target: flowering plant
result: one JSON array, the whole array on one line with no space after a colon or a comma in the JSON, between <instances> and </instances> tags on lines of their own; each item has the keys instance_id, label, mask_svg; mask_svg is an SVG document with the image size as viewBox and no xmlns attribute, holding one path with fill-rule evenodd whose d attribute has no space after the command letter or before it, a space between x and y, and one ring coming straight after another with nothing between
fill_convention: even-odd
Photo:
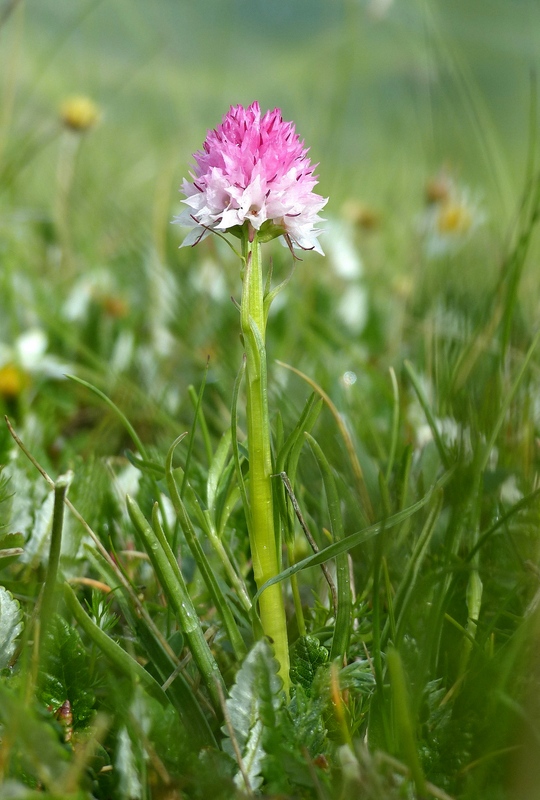
<instances>
[{"instance_id":1,"label":"flowering plant","mask_svg":"<svg viewBox=\"0 0 540 800\"><path fill-rule=\"evenodd\" d=\"M281 587L276 583L266 586L281 570L281 545L280 530L274 519L271 443L267 396L265 333L268 309L277 289L270 293L267 279L263 280L261 243L283 235L288 247L315 250L322 254L316 224L321 221L318 213L328 201L313 192L316 181L306 148L296 133L293 122L284 122L278 108L261 116L259 104L254 102L246 109L241 106L231 107L218 128L208 132L203 148L194 155L196 164L192 183L184 179L183 188L188 208L174 221L193 227L183 244L195 245L211 232L230 232L242 240L242 274L243 287L240 311L241 330L245 352L246 407L249 465L249 500L245 491L246 516L255 581L260 592L259 609L263 632L273 644L285 690L290 686L287 628ZM237 467L239 485L244 486L238 460ZM231 433L235 442L236 429Z\"/></svg>"},{"instance_id":2,"label":"flowering plant","mask_svg":"<svg viewBox=\"0 0 540 800\"><path fill-rule=\"evenodd\" d=\"M323 255L318 239L317 223L322 221L318 213L328 200L312 192L317 181L313 173L314 167L307 156L308 151L296 133L293 122L284 122L279 108L266 112L262 118L259 104L255 101L247 109L241 106L231 107L217 128L208 132L203 148L194 155L196 164L192 182L184 180L182 188L188 208L174 221L192 228L182 245L195 245L213 231L228 231L240 237L242 227L247 222L258 232L259 240L264 242L282 235L289 245L305 250L315 250Z\"/></svg>"}]
</instances>

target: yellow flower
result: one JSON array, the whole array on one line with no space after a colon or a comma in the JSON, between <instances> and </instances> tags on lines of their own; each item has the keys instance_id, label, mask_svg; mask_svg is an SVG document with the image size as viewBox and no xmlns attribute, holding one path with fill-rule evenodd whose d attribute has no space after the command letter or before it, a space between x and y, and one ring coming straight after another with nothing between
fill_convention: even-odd
<instances>
[{"instance_id":1,"label":"yellow flower","mask_svg":"<svg viewBox=\"0 0 540 800\"><path fill-rule=\"evenodd\" d=\"M62 122L66 127L74 131L81 132L87 131L97 123L100 117L100 112L99 108L90 98L81 95L68 98L61 104L60 110L60 114Z\"/></svg>"},{"instance_id":2,"label":"yellow flower","mask_svg":"<svg viewBox=\"0 0 540 800\"><path fill-rule=\"evenodd\" d=\"M7 400L14 399L20 395L27 382L26 377L20 369L12 362L0 367L0 396Z\"/></svg>"}]
</instances>

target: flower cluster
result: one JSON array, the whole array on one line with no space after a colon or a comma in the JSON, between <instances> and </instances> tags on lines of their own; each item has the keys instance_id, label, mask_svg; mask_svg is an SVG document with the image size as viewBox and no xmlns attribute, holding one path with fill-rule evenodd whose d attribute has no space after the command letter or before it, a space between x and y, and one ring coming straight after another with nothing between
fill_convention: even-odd
<instances>
[{"instance_id":1,"label":"flower cluster","mask_svg":"<svg viewBox=\"0 0 540 800\"><path fill-rule=\"evenodd\" d=\"M314 167L307 156L308 151L296 133L293 122L284 122L278 108L261 116L259 104L255 101L247 109L241 106L231 107L219 127L208 132L203 148L193 155L196 163L191 182L184 180L182 188L188 208L173 221L192 228L182 245L195 245L212 230L239 234L241 227L248 221L264 241L283 235L289 244L305 250L315 250L322 254L322 250L317 238L319 233L315 226L321 219L318 214L328 200L312 192L317 181L313 174Z\"/></svg>"}]
</instances>

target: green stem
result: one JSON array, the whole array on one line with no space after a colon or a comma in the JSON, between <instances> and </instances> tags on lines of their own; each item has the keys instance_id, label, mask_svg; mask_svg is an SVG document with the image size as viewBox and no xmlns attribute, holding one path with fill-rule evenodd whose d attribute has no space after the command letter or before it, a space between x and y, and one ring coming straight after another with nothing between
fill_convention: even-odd
<instances>
[{"instance_id":1,"label":"green stem","mask_svg":"<svg viewBox=\"0 0 540 800\"><path fill-rule=\"evenodd\" d=\"M255 580L258 588L279 573L281 561L274 521L272 489L272 469L267 391L265 340L265 316L260 243L254 230L250 228L245 234L243 243L245 263L241 309L241 324L246 356L247 414L249 466L249 490L251 514L250 543ZM290 685L288 645L284 604L281 587L275 583L262 593L259 601L260 617L265 635L272 641L275 655L280 665L280 675L287 693Z\"/></svg>"},{"instance_id":2,"label":"green stem","mask_svg":"<svg viewBox=\"0 0 540 800\"><path fill-rule=\"evenodd\" d=\"M64 514L64 503L68 489L72 479L72 473L67 473L56 481L54 489L54 499L53 516L47 573L44 586L40 610L40 645L44 640L45 634L52 615L55 609L55 596L61 549Z\"/></svg>"}]
</instances>

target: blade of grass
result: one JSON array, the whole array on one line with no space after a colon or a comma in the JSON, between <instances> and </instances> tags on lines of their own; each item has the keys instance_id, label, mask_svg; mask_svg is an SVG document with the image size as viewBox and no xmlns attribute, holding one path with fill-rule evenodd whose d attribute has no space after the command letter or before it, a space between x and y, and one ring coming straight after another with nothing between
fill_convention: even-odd
<instances>
[{"instance_id":1,"label":"blade of grass","mask_svg":"<svg viewBox=\"0 0 540 800\"><path fill-rule=\"evenodd\" d=\"M351 593L348 554L346 550L336 558L337 608L334 631L330 655L331 661L338 657L346 662L351 630ZM304 435L316 459L323 478L330 520L331 530L335 541L342 541L344 536L339 497L337 491L336 484L329 464L319 444L307 431Z\"/></svg>"},{"instance_id":2,"label":"blade of grass","mask_svg":"<svg viewBox=\"0 0 540 800\"><path fill-rule=\"evenodd\" d=\"M128 496L126 500L129 515L151 561L157 577L168 599L174 610L181 629L187 640L195 662L202 676L215 707L219 708L219 697L216 690L216 680L223 681L219 668L204 636L201 625L181 573L174 570L156 535L134 500Z\"/></svg>"},{"instance_id":3,"label":"blade of grass","mask_svg":"<svg viewBox=\"0 0 540 800\"><path fill-rule=\"evenodd\" d=\"M533 354L540 340L540 328L534 337L512 386L509 392L506 393L497 419L488 442L486 444L483 458L480 467L480 472L484 472L487 466L490 456L511 403L524 376L531 360Z\"/></svg>"},{"instance_id":4,"label":"blade of grass","mask_svg":"<svg viewBox=\"0 0 540 800\"><path fill-rule=\"evenodd\" d=\"M189 685L181 671L177 671L175 677L164 690L183 722L192 742L197 750L206 746L218 747L216 741L209 724L196 698L196 694L193 687ZM163 684L175 672L176 666L162 647L143 620L139 618L136 622L136 634L159 676Z\"/></svg>"},{"instance_id":5,"label":"blade of grass","mask_svg":"<svg viewBox=\"0 0 540 800\"><path fill-rule=\"evenodd\" d=\"M386 472L386 483L388 486L392 473L396 454L399 429L399 389L394 369L391 366L389 370L392 386L394 399L393 410L391 434L391 441Z\"/></svg>"},{"instance_id":6,"label":"blade of grass","mask_svg":"<svg viewBox=\"0 0 540 800\"><path fill-rule=\"evenodd\" d=\"M450 469L433 485L423 498L405 509L383 520L351 534L344 539L334 543L314 554L305 558L281 572L263 585L254 597L253 606L255 606L261 593L270 585L287 579L298 572L321 564L343 553L348 551L381 533L383 529L390 528L403 522L414 514L428 503L436 490L444 486L453 474L454 470Z\"/></svg>"},{"instance_id":7,"label":"blade of grass","mask_svg":"<svg viewBox=\"0 0 540 800\"><path fill-rule=\"evenodd\" d=\"M94 623L81 606L74 592L66 582L64 588L64 598L69 610L82 629L111 663L123 674L131 679L137 678L146 690L165 707L168 705L168 699L160 686L150 673L145 670L140 664L125 651Z\"/></svg>"},{"instance_id":8,"label":"blade of grass","mask_svg":"<svg viewBox=\"0 0 540 800\"><path fill-rule=\"evenodd\" d=\"M410 769L419 797L426 797L426 784L419 757L415 734L415 726L412 719L404 671L400 655L396 649L390 648L387 654L387 662L389 670L396 724L398 736L405 759Z\"/></svg>"},{"instance_id":9,"label":"blade of grass","mask_svg":"<svg viewBox=\"0 0 540 800\"><path fill-rule=\"evenodd\" d=\"M335 420L347 450L356 480L358 490L362 503L364 512L368 521L372 521L374 516L370 498L367 489L362 469L357 456L350 434L346 427L342 417L335 405L326 392L313 380L299 370L283 362L276 360L277 364L291 371L305 381L323 400L329 409Z\"/></svg>"},{"instance_id":10,"label":"blade of grass","mask_svg":"<svg viewBox=\"0 0 540 800\"><path fill-rule=\"evenodd\" d=\"M195 410L194 419L189 438L188 443L184 472L184 477L179 496L184 497L185 483L188 475L197 424L199 421L203 436L208 464L212 464L213 454L209 434L202 410L202 402L208 373L209 363L209 359L207 359L205 371L203 379L198 395L196 394L193 386L189 386L188 393Z\"/></svg>"},{"instance_id":11,"label":"blade of grass","mask_svg":"<svg viewBox=\"0 0 540 800\"><path fill-rule=\"evenodd\" d=\"M436 423L436 421L428 401L423 390L418 377L411 363L406 359L404 365L418 399L421 405L425 415L442 462L445 468L448 469L450 465L450 460Z\"/></svg>"},{"instance_id":12,"label":"blade of grass","mask_svg":"<svg viewBox=\"0 0 540 800\"><path fill-rule=\"evenodd\" d=\"M67 492L74 474L70 472L58 478L54 487L54 498L53 515L47 572L43 589L39 613L40 627L39 651L41 652L47 631L47 628L55 609L55 598L62 541L65 501Z\"/></svg>"},{"instance_id":13,"label":"blade of grass","mask_svg":"<svg viewBox=\"0 0 540 800\"><path fill-rule=\"evenodd\" d=\"M137 433L125 415L117 405L102 391L92 384L74 375L66 374L67 378L87 388L102 400L112 409L121 421L136 447L144 460L148 460L148 456L145 448Z\"/></svg>"},{"instance_id":14,"label":"blade of grass","mask_svg":"<svg viewBox=\"0 0 540 800\"><path fill-rule=\"evenodd\" d=\"M237 481L240 492L245 515L247 528L249 533L251 529L251 514L246 487L241 466L238 442L238 421L237 406L240 387L245 374L246 366L246 358L244 354L243 361L234 384L231 411L231 441Z\"/></svg>"},{"instance_id":15,"label":"blade of grass","mask_svg":"<svg viewBox=\"0 0 540 800\"><path fill-rule=\"evenodd\" d=\"M242 660L246 653L246 648L233 615L206 555L200 543L193 525L177 488L172 466L172 462L175 449L183 437L178 437L169 449L165 462L166 480L170 497L188 545L203 579L209 591L213 601L226 629L237 659Z\"/></svg>"},{"instance_id":16,"label":"blade of grass","mask_svg":"<svg viewBox=\"0 0 540 800\"><path fill-rule=\"evenodd\" d=\"M395 596L394 603L398 610L397 628L400 632L404 623L406 613L420 570L425 558L438 519L442 510L444 492L440 491L434 494L434 503L423 528L416 542L402 578L397 588ZM394 639L395 644L398 640Z\"/></svg>"}]
</instances>

